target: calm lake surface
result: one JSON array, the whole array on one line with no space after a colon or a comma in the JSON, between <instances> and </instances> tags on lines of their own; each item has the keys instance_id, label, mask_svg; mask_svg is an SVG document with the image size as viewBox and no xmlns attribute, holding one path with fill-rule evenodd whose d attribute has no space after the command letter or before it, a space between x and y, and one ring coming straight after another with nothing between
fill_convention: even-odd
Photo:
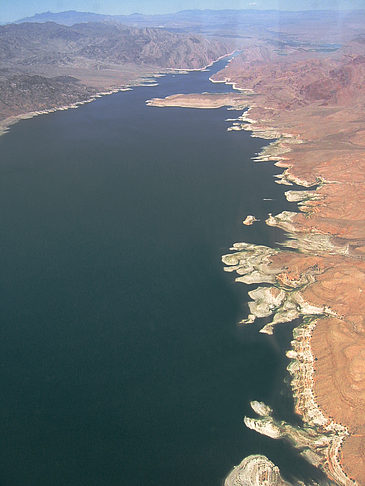
<instances>
[{"instance_id":1,"label":"calm lake surface","mask_svg":"<svg viewBox=\"0 0 365 486\"><path fill-rule=\"evenodd\" d=\"M316 473L285 444L256 434L243 426L243 416L251 413L248 402L253 399L265 400L284 418L295 422L288 386L284 383L286 362L283 351L289 347L291 327L280 326L274 337L257 334L261 324L238 328L236 323L246 315L247 287L234 283L232 274L224 274L221 257L235 241L249 241L271 245L283 235L261 223L246 228L241 222L248 213L264 219L267 213L293 208L283 197L283 188L273 182L273 174L280 172L271 164L254 164L250 159L266 143L243 132L227 132L225 119L240 114L226 109L204 110L147 107L144 100L181 92L230 91L230 86L209 83L209 75L223 67L225 61L219 61L208 71L162 77L157 87L140 87L128 92L107 96L74 110L60 112L20 122L0 139L0 329L1 383L0 416L1 483L5 486L219 486L230 469L248 454L263 453L280 466L286 477L313 477Z\"/></svg>"}]
</instances>

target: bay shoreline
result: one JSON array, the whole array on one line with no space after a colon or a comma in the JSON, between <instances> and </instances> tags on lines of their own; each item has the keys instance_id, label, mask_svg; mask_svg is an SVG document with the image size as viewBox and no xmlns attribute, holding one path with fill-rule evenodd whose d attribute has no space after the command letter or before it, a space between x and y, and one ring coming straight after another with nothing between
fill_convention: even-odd
<instances>
[{"instance_id":1,"label":"bay shoreline","mask_svg":"<svg viewBox=\"0 0 365 486\"><path fill-rule=\"evenodd\" d=\"M122 85L97 91L89 98L68 104L59 106L55 106L47 109L31 111L10 116L0 120L0 136L8 132L11 127L20 121L33 118L37 116L53 113L59 111L64 111L70 109L75 109L85 104L90 103L103 96L111 95L119 92L128 91L136 87L145 86L152 86L154 81L158 85L157 81L159 77L171 74L182 74L197 71L203 71L210 67L215 63L227 57L229 57L235 54L236 50L223 55L212 61L208 64L201 68L173 68L159 69L155 72L147 72L143 78L138 78Z\"/></svg>"}]
</instances>

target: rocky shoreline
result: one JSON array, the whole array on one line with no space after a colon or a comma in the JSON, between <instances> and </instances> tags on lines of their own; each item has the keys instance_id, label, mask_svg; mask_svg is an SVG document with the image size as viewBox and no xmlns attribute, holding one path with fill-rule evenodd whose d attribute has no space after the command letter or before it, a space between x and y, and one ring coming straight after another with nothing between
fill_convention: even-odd
<instances>
[{"instance_id":1,"label":"rocky shoreline","mask_svg":"<svg viewBox=\"0 0 365 486\"><path fill-rule=\"evenodd\" d=\"M162 71L160 70L155 73L148 73L145 77L134 80L117 87L113 87L101 90L94 89L95 92L89 97L69 104L52 106L51 108L31 111L7 117L1 120L0 121L0 136L4 134L9 130L11 126L22 120L29 119L42 115L53 113L59 111L64 111L70 109L75 109L85 104L90 103L101 97L111 95L120 92L131 91L134 87L147 86L158 86L157 82L158 78L177 71L172 69L170 70ZM206 68L205 66L202 70Z\"/></svg>"},{"instance_id":2,"label":"rocky shoreline","mask_svg":"<svg viewBox=\"0 0 365 486\"><path fill-rule=\"evenodd\" d=\"M299 275L295 278L285 273L285 267L275 265L275 257L285 254L286 250L241 242L233 245L232 252L222 257L226 272L234 272L238 275L235 280L247 285L264 284L249 292L252 301L248 302L250 313L247 318L242 320L240 324L252 324L255 319L272 316L272 321L264 326L259 332L272 334L276 324L292 321L301 317L303 323L293 331L292 349L287 354L291 361L288 370L292 377L291 384L295 402L296 412L302 416L306 426L302 430L284 422L278 422L272 418L270 407L253 401L252 407L261 417L255 419L244 417L245 425L261 434L266 435L274 439L284 438L290 441L311 464L319 466L339 485L354 484L346 476L339 463L339 449L348 432L346 428L325 417L315 401L313 390L313 367L314 359L311 352L310 341L317 317L324 318L337 315L327 306L314 306L304 299L301 291L315 281L315 269ZM151 106L175 106L195 108L214 108L226 106L237 109L249 107L238 119L228 120L234 122L228 130L249 130L252 136L275 141L265 147L255 158L256 162L270 161L276 163L283 160L284 154L290 152L291 146L303 143L299 138L288 133L280 134L277 130L259 125L257 121L249 117L251 96L224 94L216 95L206 93L186 95L173 95L163 99L154 99L147 102ZM287 484L281 477L277 467L263 456L249 456L229 474L224 485L242 486L247 481L251 484ZM295 229L293 219L297 213L287 211L275 216L270 214L266 221L269 226L276 226L294 235ZM287 201L297 201L299 205L311 200L317 200L321 197L313 191L286 191ZM276 183L288 185L298 184L303 182L293 178L288 170L279 175ZM324 237L323 245L326 251L330 250L330 241ZM262 481L263 470L269 479L267 483ZM288 240L285 245L289 246L293 243ZM311 186L305 183L306 188Z\"/></svg>"},{"instance_id":3,"label":"rocky shoreline","mask_svg":"<svg viewBox=\"0 0 365 486\"><path fill-rule=\"evenodd\" d=\"M274 438L287 438L309 462L323 470L331 483L344 486L365 484L365 460L363 450L365 443L365 370L362 358L365 346L365 328L363 321L365 302L362 296L365 289L365 234L362 208L365 201L365 180L363 174L365 155L365 133L360 102L365 98L360 81L364 73L364 64L357 56L358 46L346 46L345 55L339 52L330 57L322 56L291 52L289 60L269 51L255 48L234 60L223 70L212 77L212 81L229 83L241 89L237 95L228 94L217 97L208 93L172 96L151 102L159 106L182 106L212 108L227 106L236 109L248 109L236 119L229 119L233 123L227 130L248 130L254 136L273 141L254 158L256 162L271 162L284 169L275 182L288 186L301 186L308 190L288 190L285 194L288 201L297 203L299 212L285 211L277 215L268 214L265 224L283 229L288 239L278 248L235 242L229 254L222 257L226 271L237 273L236 281L259 287L250 291L249 316L241 322L250 325L256 318L273 317L260 331L271 335L275 325L299 319L301 324L294 330L289 367L296 412L302 416L305 425L300 428L275 420L268 412L255 419L245 418L246 426ZM226 484L257 484L260 468L246 467L253 460L248 458ZM329 96L327 91L317 92L317 81L329 76L328 83L334 83L335 73L341 73ZM293 80L288 90L288 78Z\"/></svg>"},{"instance_id":4,"label":"rocky shoreline","mask_svg":"<svg viewBox=\"0 0 365 486\"><path fill-rule=\"evenodd\" d=\"M123 91L127 91L133 88L130 87L122 87L118 88L114 88L110 90L97 92L89 98L84 100L65 105L57 106L48 109L32 111L8 117L0 121L0 136L8 132L11 126L22 120L29 119L33 118L37 116L42 115L53 113L59 111L65 111L71 109L75 109L83 105L94 101L98 98L103 96L112 94Z\"/></svg>"},{"instance_id":5,"label":"rocky shoreline","mask_svg":"<svg viewBox=\"0 0 365 486\"><path fill-rule=\"evenodd\" d=\"M330 308L314 306L305 301L301 293L302 289L314 282L315 278L311 272L300 275L297 280L285 275L284 268L275 266L275 257L285 252L285 250L241 242L233 245L232 252L222 257L226 272L234 272L238 275L235 280L247 285L265 284L248 293L252 301L248 303L250 311L248 317L242 320L240 324L251 324L258 318L273 316L272 321L259 331L271 335L276 324L303 318L303 323L294 332L294 339L288 357L292 360L288 368L292 378L291 382L297 413L301 414L306 424L306 428L300 429L284 422L277 422L271 417L272 410L264 404L253 402L252 407L261 418L255 419L244 417L245 425L261 434L277 439L287 438L314 466L320 466L339 484L350 485L338 462L338 450L344 438L348 434L347 429L325 417L315 402L313 391L313 359L310 346L310 339L317 317L335 316ZM250 99L228 95L214 95L205 93L201 95L175 95L162 99L156 99L146 102L152 106L173 106L201 108L214 108L222 106L230 106L236 109L248 106L248 110L236 120L232 119L234 123L228 130L249 130L253 136L265 139L276 139L254 159L258 162L267 161L276 162L282 160L282 155L290 151L289 144L300 144L301 140L286 133L282 136L276 130L260 126L252 119L248 118ZM249 456L228 475L225 486L235 485L254 484L282 485L287 484L281 477L278 468L264 456ZM275 216L269 215L266 224L280 227L288 232L295 230L292 221L296 213L285 212ZM288 201L302 202L318 199L317 191L286 191ZM276 182L292 186L293 181L289 173L283 173ZM252 215L247 222L251 224L255 219ZM268 478L266 482L262 480L263 474Z\"/></svg>"},{"instance_id":6,"label":"rocky shoreline","mask_svg":"<svg viewBox=\"0 0 365 486\"><path fill-rule=\"evenodd\" d=\"M158 86L157 78L171 74L185 74L196 71L203 71L218 61L231 56L236 52L234 51L231 52L220 56L201 68L173 68L159 69L154 72L147 72L143 78L140 77L123 84L120 86L116 86L100 90L88 87L88 89L94 91L91 96L68 104L56 105L46 109L34 110L10 116L0 120L0 136L4 134L9 130L11 126L15 124L21 120L30 119L40 115L44 115L58 111L64 111L70 109L75 109L87 103L90 103L103 96L114 94L119 92L128 91L135 87L144 86Z\"/></svg>"},{"instance_id":7,"label":"rocky shoreline","mask_svg":"<svg viewBox=\"0 0 365 486\"><path fill-rule=\"evenodd\" d=\"M365 131L363 112L365 94L362 81L365 71L360 42L356 39L334 54L314 54L292 51L283 56L266 47L248 49L240 59L236 59L223 71L213 77L218 80L233 79L239 86L255 90L248 100L249 106L244 119L236 121L234 129L252 130L252 135L275 140L254 159L259 162L270 161L285 171L275 181L288 186L299 185L309 190L288 190L285 195L288 201L297 203L299 211L267 216L266 224L283 229L288 238L279 248L247 247L243 244L234 245L232 254L223 258L229 269L238 273L237 281L261 285L251 293L249 323L257 317L272 315L272 321L261 331L272 332L274 324L300 318L302 323L294 332L294 339L288 355L292 361L289 367L297 412L302 416L305 425L323 444L319 448L315 438L304 455L324 470L330 480L339 485L365 484L365 360L364 292L365 288L365 224L363 214L365 187L364 169L365 155Z\"/></svg>"},{"instance_id":8,"label":"rocky shoreline","mask_svg":"<svg viewBox=\"0 0 365 486\"><path fill-rule=\"evenodd\" d=\"M314 358L311 351L310 340L318 317L323 319L334 314L330 309L315 307L304 300L300 293L301 289L310 284L312 280L311 274L303 275L297 280L283 278L282 269L273 267L273 259L280 251L266 247L252 244L238 243L232 248L235 252L222 257L226 271L234 271L239 275L235 280L247 284L265 284L265 287L259 287L248 294L254 300L249 303L250 315L240 323L251 324L257 318L273 316L272 321L264 326L260 332L272 334L274 326L279 323L288 322L301 318L302 322L293 332L292 348L286 354L291 360L288 370L292 377L291 382L294 398L296 412L302 416L306 426L301 428L273 419L270 407L252 402L251 407L261 417L256 419L245 417L245 425L261 434L266 435L274 439L288 439L313 466L320 466L336 484L348 485L353 483L342 470L339 460L339 450L348 432L346 428L325 416L316 403L313 388Z\"/></svg>"},{"instance_id":9,"label":"rocky shoreline","mask_svg":"<svg viewBox=\"0 0 365 486\"><path fill-rule=\"evenodd\" d=\"M287 355L291 360L288 369L290 374L296 412L302 416L305 426L301 429L273 419L270 411L259 413L260 417L255 419L245 417L245 425L254 430L275 439L284 438L290 441L310 463L321 468L335 484L347 486L357 484L342 468L340 454L344 439L350 434L348 428L328 417L321 409L316 401L314 386L315 358L312 353L311 339L318 320L341 316L328 306L316 306L305 300L302 291L316 281L316 275L322 271L314 265L309 266L309 271L292 275L286 271L292 266L287 260L283 266L279 254L285 255L287 249L274 249L258 245L237 243L230 249L234 252L223 256L222 261L226 265L225 271L238 273L236 281L248 284L265 284L248 293L252 301L248 303L251 314L240 323L249 324L259 318L272 316L272 321L264 326L259 332L272 334L275 325L301 318L301 323L293 332L293 339ZM294 219L298 213L284 212L275 216L269 215L266 224L279 227L287 233L288 239L283 246L289 248L295 248L308 255L323 253L338 255L348 255L347 247L337 247L328 235L302 235L298 239ZM287 143L302 143L297 139L291 141L289 135L285 134L267 147L256 157L255 161L280 161L285 153L289 152ZM322 198L315 190L310 191L287 191L285 194L288 201L298 202L299 209L309 201L316 201ZM252 126L252 120L239 127L244 130L253 130L253 134L262 138L273 138L277 133L266 128ZM288 185L296 184L311 187L310 183L294 178L287 169L276 182ZM256 481L256 476L250 476L250 481ZM237 486L245 483L236 482ZM257 412L254 404L253 409Z\"/></svg>"},{"instance_id":10,"label":"rocky shoreline","mask_svg":"<svg viewBox=\"0 0 365 486\"><path fill-rule=\"evenodd\" d=\"M174 95L163 99L153 99L146 103L152 106L183 106L191 108L217 108L223 106L237 110L245 110L227 130L248 130L252 136L273 141L253 159L257 162L271 162L284 169L275 182L288 186L298 185L309 189L304 191L289 190L285 193L288 201L297 203L299 212L285 211L277 215L269 214L266 223L286 231L288 239L278 249L254 244L234 243L230 254L222 256L226 271L237 273L236 281L259 286L250 292L249 316L241 322L250 325L256 318L273 317L260 332L271 334L276 324L301 319L301 324L294 330L292 346L287 355L291 360L288 370L290 374L296 412L302 416L305 425L299 428L274 419L270 408L258 402L252 402L252 407L260 418L245 418L246 426L272 438L284 438L290 441L310 463L322 469L334 484L344 486L364 484L365 459L361 451L365 440L364 418L365 402L365 371L356 354L364 349L365 331L362 318L365 307L362 293L365 288L365 235L361 213L361 205L365 199L363 195L362 157L365 152L365 126L359 124L359 108L345 108L335 100L332 104L291 100L291 91L284 103L298 103L298 107L286 109L262 87L260 92L241 79L242 72L253 71L252 80L256 75L257 63L250 64L234 59L223 72L214 75L212 81L229 83L240 89L238 93ZM252 484L286 484L276 466L263 456L249 456L226 478L226 486L243 486L248 481ZM64 109L76 108L101 96L130 88L124 87L96 93L91 98L69 105L12 117L2 122L3 130L20 119ZM345 93L357 103L363 94ZM310 126L320 122L320 137ZM357 62L350 66L356 72L362 69L361 63ZM356 185L355 203L349 196ZM323 342L329 345L323 357ZM269 478L271 482L264 483L262 477ZM271 88L270 79L263 78Z\"/></svg>"}]
</instances>

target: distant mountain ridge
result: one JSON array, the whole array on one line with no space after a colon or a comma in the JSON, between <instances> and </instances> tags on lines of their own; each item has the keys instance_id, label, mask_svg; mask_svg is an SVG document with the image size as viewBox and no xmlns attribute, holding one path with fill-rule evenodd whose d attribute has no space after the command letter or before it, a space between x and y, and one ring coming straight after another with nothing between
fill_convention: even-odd
<instances>
[{"instance_id":1,"label":"distant mountain ridge","mask_svg":"<svg viewBox=\"0 0 365 486\"><path fill-rule=\"evenodd\" d=\"M56 63L71 64L82 58L89 60L107 62L144 64L170 68L201 68L223 54L227 54L227 47L223 44L213 40L208 40L193 34L176 34L166 30L147 27L141 29L114 23L91 22L75 24L71 26L61 25L53 22L35 23L8 24L0 27L0 58L3 64L9 63L14 67L18 68L25 65L43 64L47 65Z\"/></svg>"},{"instance_id":2,"label":"distant mountain ridge","mask_svg":"<svg viewBox=\"0 0 365 486\"><path fill-rule=\"evenodd\" d=\"M138 28L153 27L177 32L200 33L204 35L228 37L266 34L271 36L273 32L281 31L295 24L299 30L306 28L309 21L314 33L317 28L321 30L324 22L333 30L338 29L339 23L353 22L358 20L360 25L365 17L365 10L349 11L328 10L324 11L317 10L291 11L265 10L235 10L231 9L219 10L200 10L185 10L170 14L147 15L138 13L127 15L109 15L87 12L81 12L72 10L58 13L50 12L39 13L31 17L21 19L13 23L19 24L27 22L38 23L55 22L59 24L70 26L77 24L91 22L121 24Z\"/></svg>"},{"instance_id":3,"label":"distant mountain ridge","mask_svg":"<svg viewBox=\"0 0 365 486\"><path fill-rule=\"evenodd\" d=\"M32 16L23 18L13 22L17 24L29 22L36 23L56 22L57 23L70 26L78 23L95 22L101 22L109 20L113 18L112 16L88 12L81 12L73 10L61 12L53 12L49 11L41 13L38 13Z\"/></svg>"}]
</instances>

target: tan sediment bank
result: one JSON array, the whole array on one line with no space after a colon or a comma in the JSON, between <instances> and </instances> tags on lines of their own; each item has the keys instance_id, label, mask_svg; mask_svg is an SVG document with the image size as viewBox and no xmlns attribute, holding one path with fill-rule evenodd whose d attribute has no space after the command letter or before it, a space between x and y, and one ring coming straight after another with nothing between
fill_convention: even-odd
<instances>
[{"instance_id":1,"label":"tan sediment bank","mask_svg":"<svg viewBox=\"0 0 365 486\"><path fill-rule=\"evenodd\" d=\"M200 94L196 93L194 94L179 94L168 96L165 98L155 98L146 101L146 105L157 107L180 107L187 108L210 109L214 109L224 107L231 107L237 109L244 109L247 105L246 99L243 99L241 95L233 93L204 93Z\"/></svg>"}]
</instances>

